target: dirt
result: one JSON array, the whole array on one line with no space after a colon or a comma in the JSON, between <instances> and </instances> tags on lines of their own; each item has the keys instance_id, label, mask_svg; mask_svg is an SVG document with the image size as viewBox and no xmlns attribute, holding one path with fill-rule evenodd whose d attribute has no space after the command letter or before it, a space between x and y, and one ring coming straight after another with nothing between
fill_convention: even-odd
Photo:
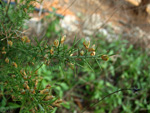
<instances>
[{"instance_id":1,"label":"dirt","mask_svg":"<svg viewBox=\"0 0 150 113\"><path fill-rule=\"evenodd\" d=\"M106 23L111 22L113 26L125 27L123 26L127 25L125 26L135 27L139 27L143 30L147 32L150 30L150 24L149 15L145 16L143 12L143 14L137 14L136 11L138 8L138 7L130 3L125 1L125 0L105 0L86 0L86 2L82 0L75 0L75 2L70 8L70 10L74 12L76 16L77 16L83 21L89 17L93 14L95 13L100 15L101 17ZM70 3L74 0L70 0L69 3L72 4ZM79 14L83 16L80 17L78 16Z\"/></svg>"}]
</instances>

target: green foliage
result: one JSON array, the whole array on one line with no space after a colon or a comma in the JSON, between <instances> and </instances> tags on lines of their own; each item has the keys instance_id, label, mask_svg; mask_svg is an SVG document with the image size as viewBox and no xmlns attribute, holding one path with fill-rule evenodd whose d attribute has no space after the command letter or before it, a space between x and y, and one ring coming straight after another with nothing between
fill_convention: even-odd
<instances>
[{"instance_id":1,"label":"green foliage","mask_svg":"<svg viewBox=\"0 0 150 113\"><path fill-rule=\"evenodd\" d=\"M29 38L23 34L22 35L23 28L23 24L24 20L29 18L28 16L31 8L33 8L31 1L21 1L14 6L11 6L10 3L4 4L2 1L2 6L1 8L4 12L1 13L1 23L0 28L1 26L0 49L0 81L0 112L5 112L18 110L18 111L23 113L30 112L55 112L62 102L65 108L69 109L70 107L68 103L66 102L63 103L62 99L58 99L64 97L64 92L68 91L70 87L73 87L70 80L73 76L67 76L63 69L76 72L76 66L82 66L85 62L92 71L91 65L90 67L89 63L90 59L94 59L98 61L101 60L101 54L96 53L95 46L89 48L90 42L85 40L82 45L82 50L78 47L79 39L77 42L76 37L72 46L72 47L65 45L64 46L64 42L66 37L64 36L59 39L60 40L56 39L53 44L49 45L46 40L38 41L35 37L34 44L31 43ZM65 79L66 83L62 81ZM64 69L67 67L69 69ZM49 71L46 70L49 69ZM70 86L67 85L70 84Z\"/></svg>"},{"instance_id":2,"label":"green foliage","mask_svg":"<svg viewBox=\"0 0 150 113\"><path fill-rule=\"evenodd\" d=\"M84 40L78 40L75 38L72 46L64 44L65 36L61 36L61 30L58 31L55 27L58 22L58 19L52 22L47 30L46 37L51 37L60 36L60 38L55 40L50 44L44 39L39 42L35 37L34 44L30 43L30 39L22 34L24 20L29 18L29 14L33 9L33 7L30 0L24 0L13 6L2 2L0 9L0 27L1 31L0 36L0 112L17 111L25 113L30 112L60 112L65 109L70 112L76 111L81 111L79 108L84 110L93 111L97 113L114 112L115 110L123 113L142 112L142 110L149 110L150 108L148 97L149 97L149 88L148 84L150 80L149 72L150 68L149 62L150 62L148 49L143 50L136 48L126 40L120 39L110 42L112 43L107 42L104 36L100 34L95 37L91 42L96 45L90 46L90 41ZM143 88L138 94L133 93L131 90L119 92L109 96L102 101L99 100L111 93L120 89L129 89L133 87ZM49 17L47 18L53 18L53 15Z\"/></svg>"}]
</instances>

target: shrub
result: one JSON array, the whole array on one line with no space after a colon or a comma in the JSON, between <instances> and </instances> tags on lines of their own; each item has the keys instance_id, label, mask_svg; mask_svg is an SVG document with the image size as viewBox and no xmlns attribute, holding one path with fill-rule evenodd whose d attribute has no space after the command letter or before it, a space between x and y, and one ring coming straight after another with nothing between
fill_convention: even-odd
<instances>
[{"instance_id":1,"label":"shrub","mask_svg":"<svg viewBox=\"0 0 150 113\"><path fill-rule=\"evenodd\" d=\"M29 18L29 13L33 11L34 8L33 3L37 1L31 0L22 0L13 6L8 2L7 4L2 1L0 9L0 18L1 22L0 26L1 30L0 45L0 87L0 111L3 112L14 110L21 112L51 112L56 110L60 105L63 101L61 95L57 96L56 94L58 87L51 86L53 85L48 82L44 82L45 78L40 72L40 68L46 66L57 71L56 66L60 69L62 74L65 67L68 67L75 71L76 64L81 67L84 61L92 69L87 60L85 59L93 59L98 60L102 59L107 60L107 56L101 57L96 51L95 45L90 46L90 41L84 41L82 47L83 48L78 47L76 48L78 41L75 39L72 47L68 47L67 45L64 45L64 43L66 36L61 37L60 39L56 39L52 45L49 45L46 40L38 41L35 37L36 44L32 44L29 38L23 34L23 28L24 20ZM64 91L68 87L62 82L59 83L64 87ZM48 75L47 78L51 78ZM54 84L58 84L57 81ZM67 78L69 77L65 76L67 80ZM58 72L57 75L58 77Z\"/></svg>"}]
</instances>

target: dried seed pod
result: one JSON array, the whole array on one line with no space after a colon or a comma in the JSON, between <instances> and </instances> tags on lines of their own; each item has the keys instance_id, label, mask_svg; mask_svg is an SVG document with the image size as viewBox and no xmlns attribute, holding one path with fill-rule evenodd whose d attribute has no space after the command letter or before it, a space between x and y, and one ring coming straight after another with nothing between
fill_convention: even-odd
<instances>
[{"instance_id":1,"label":"dried seed pod","mask_svg":"<svg viewBox=\"0 0 150 113\"><path fill-rule=\"evenodd\" d=\"M23 88L21 91L21 94L25 94L25 90Z\"/></svg>"},{"instance_id":2,"label":"dried seed pod","mask_svg":"<svg viewBox=\"0 0 150 113\"><path fill-rule=\"evenodd\" d=\"M2 54L6 54L6 51L2 51Z\"/></svg>"},{"instance_id":3,"label":"dried seed pod","mask_svg":"<svg viewBox=\"0 0 150 113\"><path fill-rule=\"evenodd\" d=\"M92 51L90 55L92 56L96 56L94 55L96 54L94 50L93 53Z\"/></svg>"},{"instance_id":4,"label":"dried seed pod","mask_svg":"<svg viewBox=\"0 0 150 113\"><path fill-rule=\"evenodd\" d=\"M62 106L61 105L57 103L53 103L53 106L58 107Z\"/></svg>"},{"instance_id":5,"label":"dried seed pod","mask_svg":"<svg viewBox=\"0 0 150 113\"><path fill-rule=\"evenodd\" d=\"M49 93L49 89L44 89L39 92L42 94L48 94Z\"/></svg>"},{"instance_id":6,"label":"dried seed pod","mask_svg":"<svg viewBox=\"0 0 150 113\"><path fill-rule=\"evenodd\" d=\"M50 50L51 55L53 55L54 54L54 50L53 46Z\"/></svg>"},{"instance_id":7,"label":"dried seed pod","mask_svg":"<svg viewBox=\"0 0 150 113\"><path fill-rule=\"evenodd\" d=\"M24 83L23 86L24 88L29 89L29 87L27 83Z\"/></svg>"},{"instance_id":8,"label":"dried seed pod","mask_svg":"<svg viewBox=\"0 0 150 113\"><path fill-rule=\"evenodd\" d=\"M30 43L30 41L29 37L25 36L24 36L21 38L22 42Z\"/></svg>"},{"instance_id":9,"label":"dried seed pod","mask_svg":"<svg viewBox=\"0 0 150 113\"><path fill-rule=\"evenodd\" d=\"M45 54L44 59L47 59L48 58L48 54Z\"/></svg>"},{"instance_id":10,"label":"dried seed pod","mask_svg":"<svg viewBox=\"0 0 150 113\"><path fill-rule=\"evenodd\" d=\"M50 64L50 60L46 60L45 63L47 66Z\"/></svg>"},{"instance_id":11,"label":"dried seed pod","mask_svg":"<svg viewBox=\"0 0 150 113\"><path fill-rule=\"evenodd\" d=\"M89 52L94 51L95 51L95 45L96 44L92 45L92 47L88 49Z\"/></svg>"},{"instance_id":12,"label":"dried seed pod","mask_svg":"<svg viewBox=\"0 0 150 113\"><path fill-rule=\"evenodd\" d=\"M45 87L48 89L52 88L51 87L51 85L49 84Z\"/></svg>"},{"instance_id":13,"label":"dried seed pod","mask_svg":"<svg viewBox=\"0 0 150 113\"><path fill-rule=\"evenodd\" d=\"M11 76L14 78L17 76L13 75Z\"/></svg>"},{"instance_id":14,"label":"dried seed pod","mask_svg":"<svg viewBox=\"0 0 150 113\"><path fill-rule=\"evenodd\" d=\"M16 68L17 68L17 64L14 62L11 64Z\"/></svg>"},{"instance_id":15,"label":"dried seed pod","mask_svg":"<svg viewBox=\"0 0 150 113\"><path fill-rule=\"evenodd\" d=\"M62 103L64 101L61 99L59 99L54 102L58 103Z\"/></svg>"},{"instance_id":16,"label":"dried seed pod","mask_svg":"<svg viewBox=\"0 0 150 113\"><path fill-rule=\"evenodd\" d=\"M30 43L31 42L29 38L27 38L26 41L26 43Z\"/></svg>"},{"instance_id":17,"label":"dried seed pod","mask_svg":"<svg viewBox=\"0 0 150 113\"><path fill-rule=\"evenodd\" d=\"M5 47L3 47L2 49L4 52L5 48Z\"/></svg>"},{"instance_id":18,"label":"dried seed pod","mask_svg":"<svg viewBox=\"0 0 150 113\"><path fill-rule=\"evenodd\" d=\"M52 106L48 105L48 106L50 109L54 109Z\"/></svg>"},{"instance_id":19,"label":"dried seed pod","mask_svg":"<svg viewBox=\"0 0 150 113\"><path fill-rule=\"evenodd\" d=\"M34 62L32 62L31 63L34 67Z\"/></svg>"},{"instance_id":20,"label":"dried seed pod","mask_svg":"<svg viewBox=\"0 0 150 113\"><path fill-rule=\"evenodd\" d=\"M107 61L108 61L109 58L108 55L103 55L101 56L102 60Z\"/></svg>"},{"instance_id":21,"label":"dried seed pod","mask_svg":"<svg viewBox=\"0 0 150 113\"><path fill-rule=\"evenodd\" d=\"M24 36L21 38L22 42L25 42L27 38L27 36Z\"/></svg>"},{"instance_id":22,"label":"dried seed pod","mask_svg":"<svg viewBox=\"0 0 150 113\"><path fill-rule=\"evenodd\" d=\"M24 75L23 78L24 79L26 80L28 78L27 75Z\"/></svg>"},{"instance_id":23,"label":"dried seed pod","mask_svg":"<svg viewBox=\"0 0 150 113\"><path fill-rule=\"evenodd\" d=\"M46 101L50 100L54 98L54 96L50 95L49 97L49 95L45 97L44 100Z\"/></svg>"},{"instance_id":24,"label":"dried seed pod","mask_svg":"<svg viewBox=\"0 0 150 113\"><path fill-rule=\"evenodd\" d=\"M34 89L37 89L38 80L35 80L35 84Z\"/></svg>"},{"instance_id":25,"label":"dried seed pod","mask_svg":"<svg viewBox=\"0 0 150 113\"><path fill-rule=\"evenodd\" d=\"M66 38L66 35L64 35L61 39L61 44L63 44Z\"/></svg>"},{"instance_id":26,"label":"dried seed pod","mask_svg":"<svg viewBox=\"0 0 150 113\"><path fill-rule=\"evenodd\" d=\"M90 40L89 39L85 39L85 42L84 40L83 44L86 49L88 49L90 45Z\"/></svg>"},{"instance_id":27,"label":"dried seed pod","mask_svg":"<svg viewBox=\"0 0 150 113\"><path fill-rule=\"evenodd\" d=\"M68 64L71 69L74 70L75 67L73 63L70 63Z\"/></svg>"},{"instance_id":28,"label":"dried seed pod","mask_svg":"<svg viewBox=\"0 0 150 113\"><path fill-rule=\"evenodd\" d=\"M8 45L11 46L13 45L13 42L12 41L8 41Z\"/></svg>"},{"instance_id":29,"label":"dried seed pod","mask_svg":"<svg viewBox=\"0 0 150 113\"><path fill-rule=\"evenodd\" d=\"M35 90L33 89L32 89L29 91L33 94L35 94Z\"/></svg>"},{"instance_id":30,"label":"dried seed pod","mask_svg":"<svg viewBox=\"0 0 150 113\"><path fill-rule=\"evenodd\" d=\"M55 47L58 47L59 43L60 42L56 39L54 42Z\"/></svg>"}]
</instances>

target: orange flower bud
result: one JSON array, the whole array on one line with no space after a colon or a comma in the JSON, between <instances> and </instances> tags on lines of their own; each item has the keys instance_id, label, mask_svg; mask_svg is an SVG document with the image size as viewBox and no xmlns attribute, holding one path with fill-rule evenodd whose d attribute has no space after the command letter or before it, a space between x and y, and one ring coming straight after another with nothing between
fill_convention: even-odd
<instances>
[{"instance_id":1,"label":"orange flower bud","mask_svg":"<svg viewBox=\"0 0 150 113\"><path fill-rule=\"evenodd\" d=\"M107 61L108 61L109 57L107 55L103 55L101 56L102 60Z\"/></svg>"}]
</instances>

